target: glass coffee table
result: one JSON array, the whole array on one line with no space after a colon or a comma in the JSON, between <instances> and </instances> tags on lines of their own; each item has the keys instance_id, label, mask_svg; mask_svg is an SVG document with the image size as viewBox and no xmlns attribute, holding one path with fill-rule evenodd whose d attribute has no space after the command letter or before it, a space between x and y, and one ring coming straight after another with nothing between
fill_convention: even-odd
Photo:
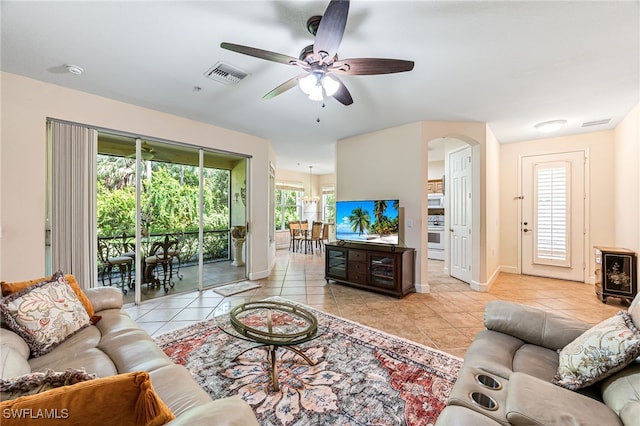
<instances>
[{"instance_id":1,"label":"glass coffee table","mask_svg":"<svg viewBox=\"0 0 640 426\"><path fill-rule=\"evenodd\" d=\"M245 352L256 347L265 347L270 364L272 384L275 392L279 391L278 373L276 358L276 353L279 348L293 352L298 355L310 365L316 365L311 359L294 346L313 340L319 336L317 319L311 312L291 303L275 301L257 301L242 304L232 308L223 305L214 312L214 319L220 330L236 338L259 344L247 349L236 356L236 358Z\"/></svg>"}]
</instances>

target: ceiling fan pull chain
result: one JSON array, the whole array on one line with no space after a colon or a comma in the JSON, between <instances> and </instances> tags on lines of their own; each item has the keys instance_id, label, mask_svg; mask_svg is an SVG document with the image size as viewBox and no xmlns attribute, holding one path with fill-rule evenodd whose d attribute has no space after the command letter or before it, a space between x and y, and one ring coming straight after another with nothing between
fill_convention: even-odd
<instances>
[{"instance_id":1,"label":"ceiling fan pull chain","mask_svg":"<svg viewBox=\"0 0 640 426\"><path fill-rule=\"evenodd\" d=\"M318 116L316 120L318 124L320 121L320 116L319 118L320 113L318 113ZM325 108L325 105L326 107L324 100L321 105L321 108Z\"/></svg>"}]
</instances>

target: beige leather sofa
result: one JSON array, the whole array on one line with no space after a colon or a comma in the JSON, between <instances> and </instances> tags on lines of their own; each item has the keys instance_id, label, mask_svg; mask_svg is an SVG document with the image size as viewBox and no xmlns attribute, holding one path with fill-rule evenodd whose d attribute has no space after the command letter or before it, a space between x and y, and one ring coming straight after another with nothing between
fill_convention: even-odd
<instances>
[{"instance_id":1,"label":"beige leather sofa","mask_svg":"<svg viewBox=\"0 0 640 426\"><path fill-rule=\"evenodd\" d=\"M557 351L592 327L588 324L556 314L510 302L494 301L486 306L484 322L486 329L478 334L465 355L464 362L447 404L437 421L436 425L580 425L615 425L640 426L640 362L636 361L622 370L586 388L572 391L551 383L558 368L559 356ZM640 326L640 295L633 301L628 311L635 326Z\"/></svg>"},{"instance_id":2,"label":"beige leather sofa","mask_svg":"<svg viewBox=\"0 0 640 426\"><path fill-rule=\"evenodd\" d=\"M150 336L134 322L122 308L123 302L121 290L109 287L84 290L96 312L102 318L95 326L91 325L72 336L47 354L36 358L29 358L29 348L18 335L5 328L0 329L0 373L3 379L47 369L62 371L68 368L82 368L101 377L136 371L148 371L155 391L176 417L170 425L213 425L246 426L258 424L250 406L239 398L232 397L213 401L210 397L196 382L184 367L173 363L154 342Z\"/></svg>"}]
</instances>

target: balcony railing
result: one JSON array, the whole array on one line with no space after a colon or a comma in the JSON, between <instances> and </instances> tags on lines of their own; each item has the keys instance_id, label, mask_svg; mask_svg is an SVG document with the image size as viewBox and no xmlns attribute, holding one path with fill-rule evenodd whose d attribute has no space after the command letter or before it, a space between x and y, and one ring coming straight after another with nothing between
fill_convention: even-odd
<instances>
[{"instance_id":1,"label":"balcony railing","mask_svg":"<svg viewBox=\"0 0 640 426\"><path fill-rule=\"evenodd\" d=\"M199 259L198 252L198 245L199 231L194 231L190 232L181 232L152 234L149 236L143 237L141 242L143 255L145 257L154 241L162 241L168 235L170 239L177 239L180 260L183 265L197 263ZM203 258L204 262L210 262L221 261L230 259L230 229L216 230L204 231L203 236ZM104 246L110 256L118 256L123 253L135 251L135 235L124 234L119 236L98 237L99 246Z\"/></svg>"}]
</instances>

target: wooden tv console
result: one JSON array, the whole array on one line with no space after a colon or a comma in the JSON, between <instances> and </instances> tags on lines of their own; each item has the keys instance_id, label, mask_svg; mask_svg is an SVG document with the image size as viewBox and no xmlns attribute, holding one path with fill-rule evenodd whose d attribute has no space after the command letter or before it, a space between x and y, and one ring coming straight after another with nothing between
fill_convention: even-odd
<instances>
[{"instance_id":1,"label":"wooden tv console","mask_svg":"<svg viewBox=\"0 0 640 426\"><path fill-rule=\"evenodd\" d=\"M374 244L343 242L326 243L325 262L325 281L330 280L367 290L394 296L401 298L407 294L415 291L415 250L411 248L379 245Z\"/></svg>"}]
</instances>

